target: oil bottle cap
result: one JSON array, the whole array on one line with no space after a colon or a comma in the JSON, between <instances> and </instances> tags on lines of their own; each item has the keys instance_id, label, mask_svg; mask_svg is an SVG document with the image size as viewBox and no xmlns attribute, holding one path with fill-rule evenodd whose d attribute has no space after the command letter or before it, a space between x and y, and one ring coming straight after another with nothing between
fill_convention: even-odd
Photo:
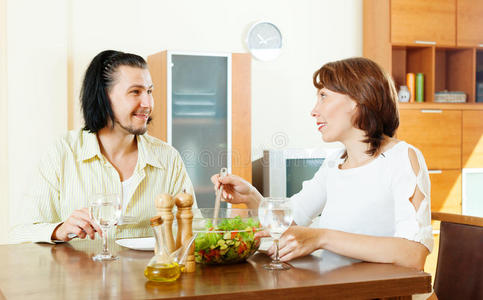
<instances>
[{"instance_id":1,"label":"oil bottle cap","mask_svg":"<svg viewBox=\"0 0 483 300\"><path fill-rule=\"evenodd\" d=\"M163 221L161 217L162 216L156 216L150 219L150 224L151 226L155 226L162 225Z\"/></svg>"}]
</instances>

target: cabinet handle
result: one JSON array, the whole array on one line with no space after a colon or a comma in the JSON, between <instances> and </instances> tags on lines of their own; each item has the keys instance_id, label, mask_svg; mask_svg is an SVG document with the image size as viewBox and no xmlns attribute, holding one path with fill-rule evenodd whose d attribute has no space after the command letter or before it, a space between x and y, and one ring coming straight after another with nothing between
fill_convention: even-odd
<instances>
[{"instance_id":1,"label":"cabinet handle","mask_svg":"<svg viewBox=\"0 0 483 300\"><path fill-rule=\"evenodd\" d=\"M442 172L442 170L428 170L428 173L431 174L441 174Z\"/></svg>"},{"instance_id":2,"label":"cabinet handle","mask_svg":"<svg viewBox=\"0 0 483 300\"><path fill-rule=\"evenodd\" d=\"M424 113L442 113L442 110L438 109L422 109L421 112Z\"/></svg>"},{"instance_id":3,"label":"cabinet handle","mask_svg":"<svg viewBox=\"0 0 483 300\"><path fill-rule=\"evenodd\" d=\"M416 40L415 43L418 44L432 45L436 45L436 42L434 41L422 41Z\"/></svg>"}]
</instances>

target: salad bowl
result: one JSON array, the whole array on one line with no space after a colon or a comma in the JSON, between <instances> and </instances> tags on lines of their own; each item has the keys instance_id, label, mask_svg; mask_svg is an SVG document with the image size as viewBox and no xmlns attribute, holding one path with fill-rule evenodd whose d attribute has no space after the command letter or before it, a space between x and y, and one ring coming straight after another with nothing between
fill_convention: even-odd
<instances>
[{"instance_id":1,"label":"salad bowl","mask_svg":"<svg viewBox=\"0 0 483 300\"><path fill-rule=\"evenodd\" d=\"M193 233L198 233L195 242L195 262L203 264L231 264L245 261L249 257L258 250L260 243L260 238L255 238L255 233L262 229L257 216L257 210L233 208L220 208L217 219L214 216L214 209L210 208L193 208Z\"/></svg>"}]
</instances>

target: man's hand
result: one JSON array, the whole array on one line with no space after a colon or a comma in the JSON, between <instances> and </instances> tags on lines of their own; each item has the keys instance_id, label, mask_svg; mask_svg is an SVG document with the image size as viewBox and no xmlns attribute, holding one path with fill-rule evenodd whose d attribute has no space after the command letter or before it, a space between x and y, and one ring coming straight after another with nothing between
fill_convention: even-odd
<instances>
[{"instance_id":1,"label":"man's hand","mask_svg":"<svg viewBox=\"0 0 483 300\"><path fill-rule=\"evenodd\" d=\"M87 236L94 240L96 231L102 236L102 231L100 227L90 218L87 207L82 209L76 210L71 214L67 220L66 220L56 228L52 234L51 240L55 240L68 241L72 239L67 236L71 233L76 234L80 238L84 239Z\"/></svg>"},{"instance_id":2,"label":"man's hand","mask_svg":"<svg viewBox=\"0 0 483 300\"><path fill-rule=\"evenodd\" d=\"M305 227L303 226L290 226L282 236L279 242L279 257L281 261L288 261L299 257L308 255L314 251L321 248L320 243L323 233L323 229ZM268 255L275 257L275 246L272 246L268 251Z\"/></svg>"}]
</instances>

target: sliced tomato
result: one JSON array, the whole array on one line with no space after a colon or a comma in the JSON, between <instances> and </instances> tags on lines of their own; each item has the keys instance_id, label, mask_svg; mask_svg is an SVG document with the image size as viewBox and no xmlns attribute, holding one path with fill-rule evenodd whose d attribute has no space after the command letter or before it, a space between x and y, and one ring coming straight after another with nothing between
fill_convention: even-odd
<instances>
[{"instance_id":1,"label":"sliced tomato","mask_svg":"<svg viewBox=\"0 0 483 300\"><path fill-rule=\"evenodd\" d=\"M247 248L246 243L242 242L241 242L237 250L237 253L240 254L244 252Z\"/></svg>"}]
</instances>

